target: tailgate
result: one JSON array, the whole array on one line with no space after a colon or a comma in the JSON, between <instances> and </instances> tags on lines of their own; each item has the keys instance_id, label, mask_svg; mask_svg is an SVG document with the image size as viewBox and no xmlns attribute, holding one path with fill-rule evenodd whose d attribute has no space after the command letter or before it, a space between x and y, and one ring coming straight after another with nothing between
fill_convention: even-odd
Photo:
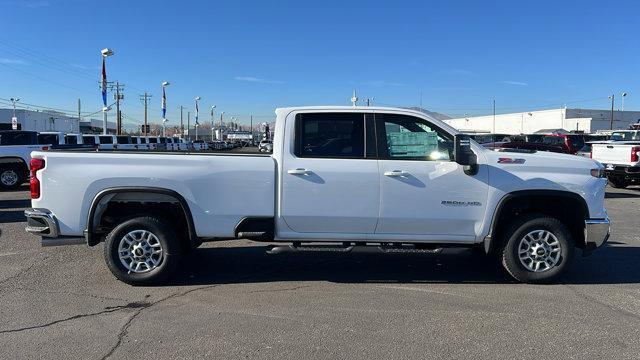
<instances>
[{"instance_id":1,"label":"tailgate","mask_svg":"<svg viewBox=\"0 0 640 360\"><path fill-rule=\"evenodd\" d=\"M601 144L592 144L592 158L597 161L604 164L629 165L635 165L631 161L631 150L633 145L626 144L606 143Z\"/></svg>"}]
</instances>

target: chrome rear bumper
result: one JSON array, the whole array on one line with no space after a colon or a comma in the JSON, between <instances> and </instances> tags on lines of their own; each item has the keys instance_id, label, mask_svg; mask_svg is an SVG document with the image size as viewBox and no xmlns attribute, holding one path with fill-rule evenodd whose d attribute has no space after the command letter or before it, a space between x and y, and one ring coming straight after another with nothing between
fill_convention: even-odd
<instances>
[{"instance_id":1,"label":"chrome rear bumper","mask_svg":"<svg viewBox=\"0 0 640 360\"><path fill-rule=\"evenodd\" d=\"M54 215L49 211L45 209L29 209L24 211L27 221L26 231L32 234L41 236L41 242L42 246L55 246L64 245L81 244L85 242L85 237L76 237L60 236L58 223Z\"/></svg>"},{"instance_id":2,"label":"chrome rear bumper","mask_svg":"<svg viewBox=\"0 0 640 360\"><path fill-rule=\"evenodd\" d=\"M584 232L585 242L585 250L588 251L594 250L594 249L603 245L608 239L610 235L610 221L608 217L604 219L589 219L585 220L585 228Z\"/></svg>"}]
</instances>

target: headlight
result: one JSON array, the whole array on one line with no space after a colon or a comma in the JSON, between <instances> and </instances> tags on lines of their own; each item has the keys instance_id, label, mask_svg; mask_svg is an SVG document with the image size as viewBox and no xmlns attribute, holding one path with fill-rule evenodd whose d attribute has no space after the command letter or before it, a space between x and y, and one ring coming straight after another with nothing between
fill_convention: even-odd
<instances>
[{"instance_id":1,"label":"headlight","mask_svg":"<svg viewBox=\"0 0 640 360\"><path fill-rule=\"evenodd\" d=\"M591 169L590 172L591 176L598 178L604 178L606 177L603 169L601 168L597 168L595 169Z\"/></svg>"}]
</instances>

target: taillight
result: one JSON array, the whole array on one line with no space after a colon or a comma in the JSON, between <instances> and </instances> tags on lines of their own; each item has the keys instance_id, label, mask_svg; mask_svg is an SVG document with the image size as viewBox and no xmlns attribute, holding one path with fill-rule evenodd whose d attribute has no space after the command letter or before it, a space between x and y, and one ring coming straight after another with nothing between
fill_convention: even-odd
<instances>
[{"instance_id":1,"label":"taillight","mask_svg":"<svg viewBox=\"0 0 640 360\"><path fill-rule=\"evenodd\" d=\"M32 158L30 161L30 189L31 199L36 199L40 197L40 183L36 175L36 171L43 169L45 166L45 160L37 158Z\"/></svg>"},{"instance_id":2,"label":"taillight","mask_svg":"<svg viewBox=\"0 0 640 360\"><path fill-rule=\"evenodd\" d=\"M635 146L631 148L631 162L637 162L639 161L640 153L640 146Z\"/></svg>"}]
</instances>

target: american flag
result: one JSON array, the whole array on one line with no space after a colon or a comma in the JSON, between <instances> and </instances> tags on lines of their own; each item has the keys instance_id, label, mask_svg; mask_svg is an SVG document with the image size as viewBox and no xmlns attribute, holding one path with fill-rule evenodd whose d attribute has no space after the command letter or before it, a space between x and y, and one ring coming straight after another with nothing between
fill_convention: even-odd
<instances>
[{"instance_id":1,"label":"american flag","mask_svg":"<svg viewBox=\"0 0 640 360\"><path fill-rule=\"evenodd\" d=\"M102 96L104 107L107 107L107 82L105 58L103 56L102 67L102 80L101 82Z\"/></svg>"}]
</instances>

